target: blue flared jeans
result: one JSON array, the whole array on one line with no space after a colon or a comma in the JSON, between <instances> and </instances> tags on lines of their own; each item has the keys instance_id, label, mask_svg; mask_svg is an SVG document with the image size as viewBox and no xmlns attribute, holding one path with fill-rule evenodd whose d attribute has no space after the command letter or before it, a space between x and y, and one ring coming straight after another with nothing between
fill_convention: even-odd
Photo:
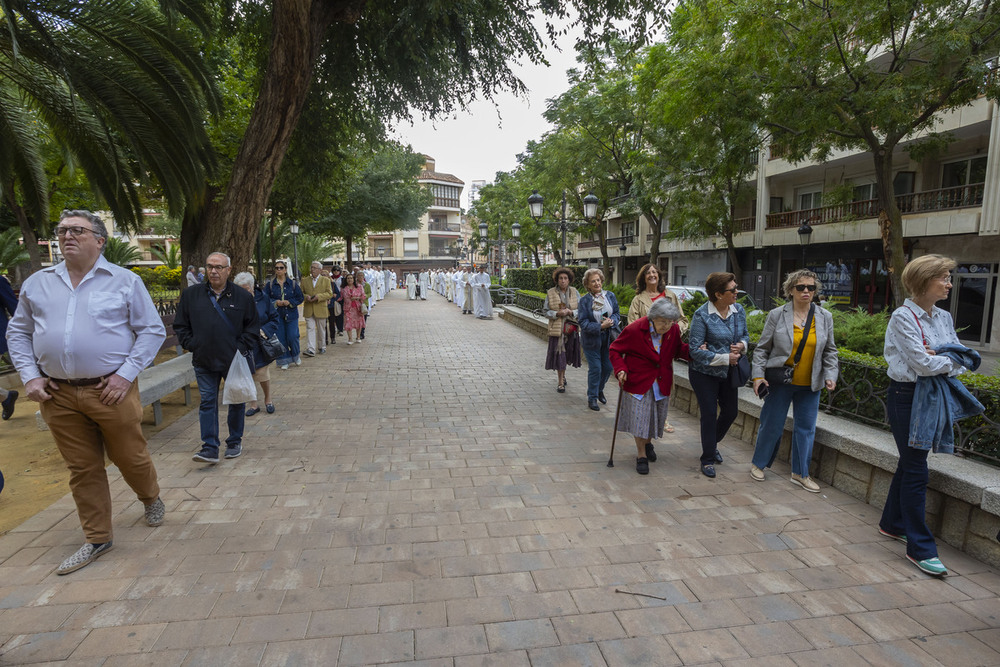
<instances>
[{"instance_id":1,"label":"blue flared jeans","mask_svg":"<svg viewBox=\"0 0 1000 667\"><path fill-rule=\"evenodd\" d=\"M760 469L770 467L774 462L781 440L789 407L793 407L793 433L790 460L792 473L805 477L809 476L809 466L813 449L820 396L820 391L812 391L810 386L784 385L769 385L769 393L764 402L760 415L760 423L752 463Z\"/></svg>"},{"instance_id":2,"label":"blue flared jeans","mask_svg":"<svg viewBox=\"0 0 1000 667\"><path fill-rule=\"evenodd\" d=\"M276 361L279 366L297 362L300 357L300 349L299 340L300 336L298 319L286 321L279 317L277 333L279 340L286 349L287 353Z\"/></svg>"},{"instance_id":3,"label":"blue flared jeans","mask_svg":"<svg viewBox=\"0 0 1000 667\"><path fill-rule=\"evenodd\" d=\"M909 446L910 421L915 384L891 381L888 391L887 403L889 424L899 453L899 460L888 493L879 526L886 532L907 537L907 554L918 561L936 557L938 553L933 535L926 523L926 490L929 476L927 461L929 450L921 450Z\"/></svg>"},{"instance_id":4,"label":"blue flared jeans","mask_svg":"<svg viewBox=\"0 0 1000 667\"><path fill-rule=\"evenodd\" d=\"M612 367L609 354L610 337L605 331L601 331L601 347L583 350L588 364L588 389L587 393L588 401L597 400L599 394L603 392L605 386L612 373Z\"/></svg>"}]
</instances>

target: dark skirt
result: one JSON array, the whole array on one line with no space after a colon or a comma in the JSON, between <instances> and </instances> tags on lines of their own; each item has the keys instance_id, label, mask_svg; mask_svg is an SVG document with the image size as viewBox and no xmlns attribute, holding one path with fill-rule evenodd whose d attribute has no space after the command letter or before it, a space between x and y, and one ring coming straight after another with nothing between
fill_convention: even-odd
<instances>
[{"instance_id":1,"label":"dark skirt","mask_svg":"<svg viewBox=\"0 0 1000 667\"><path fill-rule=\"evenodd\" d=\"M568 364L576 368L581 367L581 350L578 332L566 337L563 352L558 352L560 336L549 336L549 342L544 366L546 370L565 370Z\"/></svg>"}]
</instances>

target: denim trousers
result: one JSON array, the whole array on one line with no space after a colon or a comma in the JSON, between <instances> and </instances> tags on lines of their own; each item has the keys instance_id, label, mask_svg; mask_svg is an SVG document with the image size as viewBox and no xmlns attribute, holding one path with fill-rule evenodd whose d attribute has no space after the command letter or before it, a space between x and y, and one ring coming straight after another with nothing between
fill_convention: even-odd
<instances>
[{"instance_id":1,"label":"denim trousers","mask_svg":"<svg viewBox=\"0 0 1000 667\"><path fill-rule=\"evenodd\" d=\"M889 489L879 526L888 533L907 536L907 554L918 561L938 556L935 538L926 523L926 490L929 476L927 460L929 451L909 447L910 422L915 384L892 381L889 386L887 403L889 423L899 454L899 460Z\"/></svg>"},{"instance_id":2,"label":"denim trousers","mask_svg":"<svg viewBox=\"0 0 1000 667\"><path fill-rule=\"evenodd\" d=\"M789 406L793 407L793 432L791 453L790 458L792 473L805 477L809 476L809 466L813 449L820 396L820 391L812 391L810 386L783 384L769 386L769 393L764 402L760 415L760 423L752 463L760 469L771 467L775 459L783 433Z\"/></svg>"},{"instance_id":3,"label":"denim trousers","mask_svg":"<svg viewBox=\"0 0 1000 667\"><path fill-rule=\"evenodd\" d=\"M199 417L201 437L204 444L217 450L220 446L218 417L219 407L219 390L221 382L226 373L218 371L213 371L195 366L194 370L201 398L199 408ZM245 404L232 404L228 406L227 423L229 434L226 440L227 446L233 446L241 443L244 429L245 415Z\"/></svg>"},{"instance_id":4,"label":"denim trousers","mask_svg":"<svg viewBox=\"0 0 1000 667\"><path fill-rule=\"evenodd\" d=\"M285 365L298 361L300 357L299 332L299 325L297 320L284 321L279 317L277 334L280 341L287 351L287 354L276 360L278 365Z\"/></svg>"},{"instance_id":5,"label":"denim trousers","mask_svg":"<svg viewBox=\"0 0 1000 667\"><path fill-rule=\"evenodd\" d=\"M592 349L583 349L588 365L588 389L587 393L588 401L597 400L599 394L603 392L605 386L612 372L612 367L609 355L610 336L602 331L600 347Z\"/></svg>"},{"instance_id":6,"label":"denim trousers","mask_svg":"<svg viewBox=\"0 0 1000 667\"><path fill-rule=\"evenodd\" d=\"M717 445L723 439L738 415L738 389L731 387L728 377L715 377L689 368L689 380L698 402L700 414L700 430L702 446L702 453L700 459L702 465L714 464Z\"/></svg>"}]
</instances>

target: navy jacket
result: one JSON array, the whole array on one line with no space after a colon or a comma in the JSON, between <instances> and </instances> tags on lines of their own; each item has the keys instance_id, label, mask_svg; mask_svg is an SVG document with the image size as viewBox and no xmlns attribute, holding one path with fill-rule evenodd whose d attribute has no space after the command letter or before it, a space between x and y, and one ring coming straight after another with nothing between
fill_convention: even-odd
<instances>
[{"instance_id":1,"label":"navy jacket","mask_svg":"<svg viewBox=\"0 0 1000 667\"><path fill-rule=\"evenodd\" d=\"M279 327L277 311L270 298L259 287L255 287L254 292L254 300L257 312L258 322L258 327L269 339L272 335L276 335ZM253 350L254 360L256 368L260 368L266 365L260 341L256 340Z\"/></svg>"},{"instance_id":2,"label":"navy jacket","mask_svg":"<svg viewBox=\"0 0 1000 667\"><path fill-rule=\"evenodd\" d=\"M592 350L601 348L604 342L608 340L610 329L600 329L601 322L596 319L593 309L594 296L589 291L580 298L578 304L577 319L580 326L581 346L583 350ZM605 290L605 298L610 312L609 316L616 326L620 323L619 305L613 292Z\"/></svg>"},{"instance_id":3,"label":"navy jacket","mask_svg":"<svg viewBox=\"0 0 1000 667\"><path fill-rule=\"evenodd\" d=\"M953 424L958 420L983 413L985 408L957 378L950 377L946 374L918 377L914 391L910 425L909 446L923 450L932 450L936 453L954 453L954 437ZM974 371L980 366L981 358L977 351L955 344L947 344L938 349L937 353L948 357L957 364Z\"/></svg>"},{"instance_id":4,"label":"navy jacket","mask_svg":"<svg viewBox=\"0 0 1000 667\"><path fill-rule=\"evenodd\" d=\"M183 289L178 305L173 327L182 347L192 352L192 362L195 367L217 372L228 372L237 350L245 355L252 350L259 335L257 321L257 312L253 297L244 289L228 280L219 299L219 304L231 326L227 326L212 304L210 283L206 281Z\"/></svg>"},{"instance_id":5,"label":"navy jacket","mask_svg":"<svg viewBox=\"0 0 1000 667\"><path fill-rule=\"evenodd\" d=\"M276 300L286 300L290 302L291 306L281 306L276 308L279 321L286 322L290 321L297 322L299 318L298 308L304 301L304 295L299 285L293 280L287 278L283 286L273 279L264 284L263 292L272 300L272 306Z\"/></svg>"}]
</instances>

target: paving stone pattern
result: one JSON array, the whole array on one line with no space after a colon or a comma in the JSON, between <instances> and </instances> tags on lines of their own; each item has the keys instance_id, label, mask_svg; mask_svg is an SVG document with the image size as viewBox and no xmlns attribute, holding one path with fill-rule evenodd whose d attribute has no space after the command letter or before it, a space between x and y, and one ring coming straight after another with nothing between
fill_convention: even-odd
<instances>
[{"instance_id":1,"label":"paving stone pattern","mask_svg":"<svg viewBox=\"0 0 1000 667\"><path fill-rule=\"evenodd\" d=\"M789 483L787 466L769 472L765 484L750 480L747 446L729 439L720 448L726 459L713 482L698 472L697 424L678 413L648 477L635 474L633 441L620 438L613 468L606 468L617 393L599 414L585 408L586 367L570 370L567 394L555 392L555 373L543 371L544 342L498 319L480 322L436 296L413 303L397 290L375 308L365 343L348 347L344 337L326 353L286 372L272 370L276 412L248 418L243 457L208 467L190 461L199 444L196 411L180 419L150 442L163 489L167 521L157 529L142 524L142 507L114 470L115 550L69 577L52 572L83 540L69 495L0 539L0 665L51 662L78 665L356 665L410 663L435 666L508 665L983 665L1000 665L1000 573L944 545L940 553L953 576L935 581L904 560L904 546L876 534L878 510L830 488L815 496Z\"/></svg>"}]
</instances>

